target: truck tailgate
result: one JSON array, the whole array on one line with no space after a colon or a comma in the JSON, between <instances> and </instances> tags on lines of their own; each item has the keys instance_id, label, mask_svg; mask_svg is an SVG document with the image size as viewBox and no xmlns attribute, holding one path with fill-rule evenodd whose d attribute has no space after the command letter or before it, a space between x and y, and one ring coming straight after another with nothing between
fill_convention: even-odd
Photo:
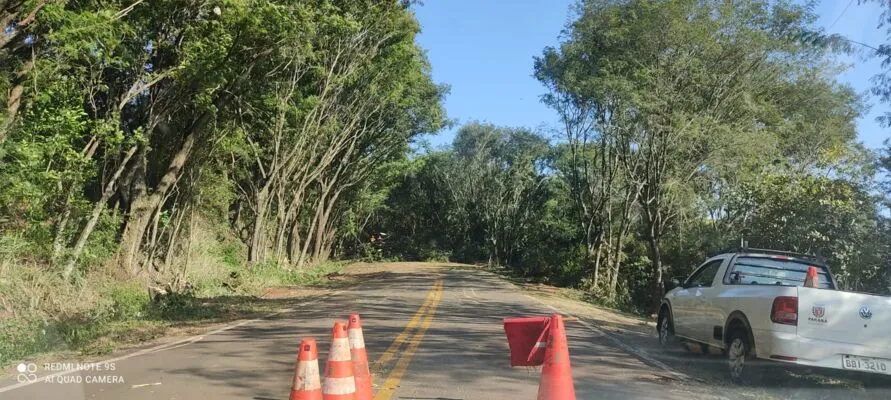
<instances>
[{"instance_id":1,"label":"truck tailgate","mask_svg":"<svg viewBox=\"0 0 891 400\"><path fill-rule=\"evenodd\" d=\"M797 333L800 337L866 346L891 359L891 298L866 294L803 287L799 287L799 312Z\"/></svg>"}]
</instances>

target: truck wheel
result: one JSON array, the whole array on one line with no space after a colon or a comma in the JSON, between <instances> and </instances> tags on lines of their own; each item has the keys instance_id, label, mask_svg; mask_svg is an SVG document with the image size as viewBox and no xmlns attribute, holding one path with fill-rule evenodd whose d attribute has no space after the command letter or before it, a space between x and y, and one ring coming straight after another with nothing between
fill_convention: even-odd
<instances>
[{"instance_id":1,"label":"truck wheel","mask_svg":"<svg viewBox=\"0 0 891 400\"><path fill-rule=\"evenodd\" d=\"M660 345L667 346L674 344L676 340L674 333L674 328L670 313L666 307L663 307L660 312L658 320L658 332Z\"/></svg>"},{"instance_id":2,"label":"truck wheel","mask_svg":"<svg viewBox=\"0 0 891 400\"><path fill-rule=\"evenodd\" d=\"M743 329L735 329L730 335L727 350L727 355L730 379L736 384L753 385L761 383L763 378L763 369L758 364L754 354L754 350L750 342L747 332Z\"/></svg>"}]
</instances>

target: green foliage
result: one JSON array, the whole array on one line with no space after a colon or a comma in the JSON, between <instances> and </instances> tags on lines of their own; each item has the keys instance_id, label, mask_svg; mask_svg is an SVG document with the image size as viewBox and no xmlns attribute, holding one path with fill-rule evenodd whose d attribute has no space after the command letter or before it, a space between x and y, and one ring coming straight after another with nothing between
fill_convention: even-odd
<instances>
[{"instance_id":1,"label":"green foliage","mask_svg":"<svg viewBox=\"0 0 891 400\"><path fill-rule=\"evenodd\" d=\"M260 264L250 270L242 277L237 278L244 282L245 290L254 295L260 295L266 289L271 287L296 285L294 286L325 286L327 283L326 276L332 274L338 274L342 269L342 264L337 262L327 262L311 268L296 270L281 267L273 263Z\"/></svg>"},{"instance_id":2,"label":"green foliage","mask_svg":"<svg viewBox=\"0 0 891 400\"><path fill-rule=\"evenodd\" d=\"M763 184L753 190L756 201L760 206L746 227L746 235L753 247L768 244L811 254L824 253L843 289L886 294L890 288L887 273L888 245L880 224L875 203L866 190L848 181L823 177L768 176Z\"/></svg>"},{"instance_id":3,"label":"green foliage","mask_svg":"<svg viewBox=\"0 0 891 400\"><path fill-rule=\"evenodd\" d=\"M222 263L231 269L236 269L242 266L243 262L240 257L241 249L232 244L224 244L220 250L220 256Z\"/></svg>"},{"instance_id":4,"label":"green foliage","mask_svg":"<svg viewBox=\"0 0 891 400\"><path fill-rule=\"evenodd\" d=\"M6 365L30 355L48 351L54 348L56 340L51 337L47 337L47 326L45 322L37 318L5 318L0 320L0 365Z\"/></svg>"},{"instance_id":5,"label":"green foliage","mask_svg":"<svg viewBox=\"0 0 891 400\"><path fill-rule=\"evenodd\" d=\"M592 290L601 292L599 280L605 264L609 283L605 295L618 291L622 263L634 265L639 254L629 248L631 237L646 241L654 291L649 301L659 301L665 273L685 271L701 258L729 245L741 235L757 236L773 228L750 225L767 204L794 206L791 200L747 197L748 189L771 176L804 176L816 180L843 175L855 186L870 177L862 149L854 143L855 121L862 109L857 94L833 79L840 70L825 44L803 39L816 19L808 5L751 1L736 3L678 0L661 2L581 1L577 8L578 18L570 24L565 39L558 47L546 48L535 64L536 77L551 91L543 99L562 116L565 141L555 166L571 190L576 220L584 228ZM813 245L844 236L851 247L860 243L840 230L821 226L817 215L795 220L809 235L799 236ZM858 215L866 231L876 233L876 208L862 207L844 216ZM829 192L812 193L820 202L845 203ZM773 245L795 246L787 241L771 241ZM870 199L860 198L853 202L874 205ZM625 233L626 221L638 231Z\"/></svg>"},{"instance_id":6,"label":"green foliage","mask_svg":"<svg viewBox=\"0 0 891 400\"><path fill-rule=\"evenodd\" d=\"M860 46L856 48L870 57L878 58L881 62L882 70L876 75L872 79L873 84L872 93L877 96L881 102L887 105L891 105L891 3L881 0L861 0L857 3L877 3L882 7L882 11L878 17L877 28L880 30L884 29L885 37L885 42L880 44L876 47L869 46L869 44L855 43ZM877 118L885 127L891 127L891 111L886 111Z\"/></svg>"},{"instance_id":7,"label":"green foliage","mask_svg":"<svg viewBox=\"0 0 891 400\"><path fill-rule=\"evenodd\" d=\"M210 318L218 314L218 311L210 307L203 305L201 300L197 298L190 292L181 293L175 292L164 296L159 300L153 303L150 310L153 315L164 320L177 321Z\"/></svg>"},{"instance_id":8,"label":"green foliage","mask_svg":"<svg viewBox=\"0 0 891 400\"><path fill-rule=\"evenodd\" d=\"M520 261L525 254L524 249L532 237L529 232L544 203L547 183L542 170L548 150L547 141L528 130L503 128L473 122L460 129L451 150L431 153L414 161L402 179L391 191L384 210L373 224L374 231L388 233L385 248L386 254L419 260L448 258L456 261L471 262L485 261L492 265L509 265Z\"/></svg>"},{"instance_id":9,"label":"green foliage","mask_svg":"<svg viewBox=\"0 0 891 400\"><path fill-rule=\"evenodd\" d=\"M429 262L433 262L446 263L450 261L451 253L450 251L437 249L425 249L420 252L419 257L424 261Z\"/></svg>"},{"instance_id":10,"label":"green foliage","mask_svg":"<svg viewBox=\"0 0 891 400\"><path fill-rule=\"evenodd\" d=\"M100 291L100 296L101 300L99 304L93 311L93 318L104 320L121 320L136 319L142 317L146 312L150 304L150 299L146 290L141 285L135 283L122 283L111 286Z\"/></svg>"},{"instance_id":11,"label":"green foliage","mask_svg":"<svg viewBox=\"0 0 891 400\"><path fill-rule=\"evenodd\" d=\"M891 139L889 139L884 142L886 147L883 151L882 149L878 162L879 169L881 174L884 174L884 179L880 181L880 190L884 190L883 202L886 212L891 211Z\"/></svg>"},{"instance_id":12,"label":"green foliage","mask_svg":"<svg viewBox=\"0 0 891 400\"><path fill-rule=\"evenodd\" d=\"M120 215L108 212L104 212L100 217L95 231L90 237L88 241L81 257L81 262L85 267L102 265L112 259L119 243L119 239L117 230L122 221Z\"/></svg>"}]
</instances>

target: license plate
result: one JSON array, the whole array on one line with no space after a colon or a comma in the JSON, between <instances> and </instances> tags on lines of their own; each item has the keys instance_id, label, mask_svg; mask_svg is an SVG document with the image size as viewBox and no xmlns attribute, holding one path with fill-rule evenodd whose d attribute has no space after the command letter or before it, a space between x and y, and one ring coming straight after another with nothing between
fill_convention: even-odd
<instances>
[{"instance_id":1,"label":"license plate","mask_svg":"<svg viewBox=\"0 0 891 400\"><path fill-rule=\"evenodd\" d=\"M891 368L889 368L889 360L864 357L849 355L844 355L842 361L842 365L844 369L847 369L886 374L891 374Z\"/></svg>"}]
</instances>

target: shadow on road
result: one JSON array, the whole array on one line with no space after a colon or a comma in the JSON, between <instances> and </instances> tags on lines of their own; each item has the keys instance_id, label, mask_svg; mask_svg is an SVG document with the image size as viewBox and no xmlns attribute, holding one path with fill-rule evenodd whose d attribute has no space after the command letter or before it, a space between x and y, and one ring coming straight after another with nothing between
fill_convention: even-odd
<instances>
[{"instance_id":1,"label":"shadow on road","mask_svg":"<svg viewBox=\"0 0 891 400\"><path fill-rule=\"evenodd\" d=\"M320 340L320 360L326 360L329 330L335 318L343 319L351 312L361 312L363 319L365 338L370 360L375 361L399 334L418 309L434 280L430 273L383 273L356 277L359 286L336 297L327 297L319 303L274 316L264 323L237 327L189 346L197 358L217 358L220 366L210 369L200 366L163 368L166 373L186 376L197 384L224 385L239 389L238 394L248 398L278 398L285 393L293 371L296 346L300 338L313 336ZM502 328L502 318L514 316L549 315L551 311L535 303L488 275L458 270L442 270L445 288L434 319L411 363L400 392L401 398L450 399L474 399L481 393L499 394L498 398L535 393L539 374L536 370L509 368L509 349ZM596 338L592 340L591 332L576 326L567 328L578 398L639 398L639 384L653 384L655 394L664 379L638 360ZM393 366L376 369L375 382L380 384ZM252 369L238 361L249 358L264 360ZM666 398L691 398L664 391ZM287 302L269 300L279 306L288 306ZM464 393L465 397L454 397L455 392Z\"/></svg>"},{"instance_id":2,"label":"shadow on road","mask_svg":"<svg viewBox=\"0 0 891 400\"><path fill-rule=\"evenodd\" d=\"M344 319L352 312L362 313L368 357L374 363L403 331L424 302L437 276L444 278L444 288L431 325L421 340L397 391L397 398L451 400L489 398L530 398L537 391L539 372L534 369L509 368L509 352L502 328L504 317L547 315L554 312L490 274L470 269L420 268L414 271L351 274L350 279L358 284L336 295L327 294L310 298L223 298L206 300L205 307L257 307L265 310L288 310L274 315L257 316L257 321L236 323L194 342L121 362L118 372L128 379L126 387L83 385L84 398L211 398L285 399L293 377L297 347L301 338L312 337L319 339L319 362L324 372L331 328L335 319ZM571 311L600 329L592 330L578 323L566 323L576 390L578 399L708 399L715 398L746 399L775 398L792 399L891 398L890 390L853 388L845 381L828 381L785 373L777 382L756 389L733 386L726 377L726 366L722 357L691 354L680 348L660 349L654 333L634 322L605 324L596 319ZM625 352L604 335L608 335L691 377L687 380L676 380L674 376ZM392 370L394 361L375 369L375 383L380 385ZM130 384L159 384L135 391ZM402 348L395 359L405 354Z\"/></svg>"}]
</instances>

